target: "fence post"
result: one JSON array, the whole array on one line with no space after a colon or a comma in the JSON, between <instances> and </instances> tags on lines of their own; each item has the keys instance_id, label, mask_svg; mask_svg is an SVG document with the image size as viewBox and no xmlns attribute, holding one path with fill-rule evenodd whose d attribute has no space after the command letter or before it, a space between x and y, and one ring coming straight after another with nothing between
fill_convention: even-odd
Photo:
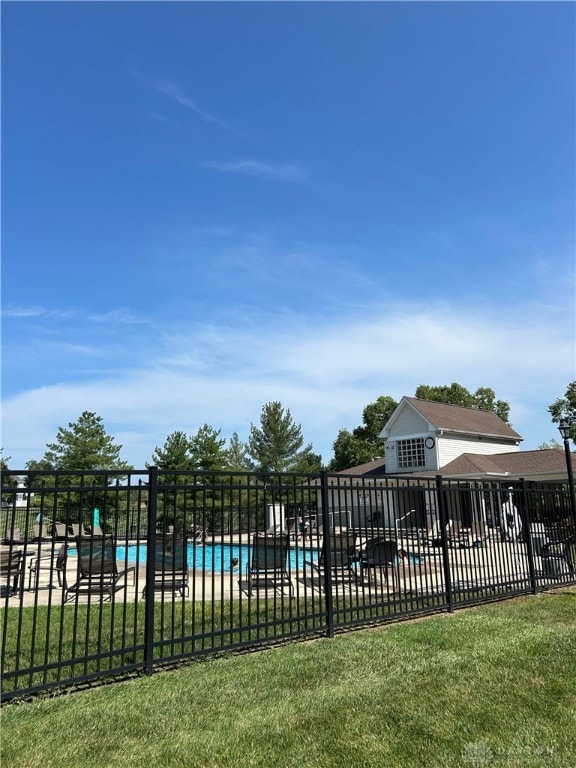
<instances>
[{"instance_id":1,"label":"fence post","mask_svg":"<svg viewBox=\"0 0 576 768\"><path fill-rule=\"evenodd\" d=\"M537 595L537 583L535 569L533 545L531 533L531 518L529 504L528 493L525 479L520 477L520 486L522 494L524 517L524 522L526 533L526 539L528 559L530 579L532 590L532 594Z\"/></svg>"},{"instance_id":2,"label":"fence post","mask_svg":"<svg viewBox=\"0 0 576 768\"><path fill-rule=\"evenodd\" d=\"M146 569L146 584L144 597L145 601L144 652L145 670L146 674L152 674L154 667L154 586L155 564L154 556L156 544L157 493L158 479L158 467L149 467L149 481L147 519L147 546Z\"/></svg>"},{"instance_id":3,"label":"fence post","mask_svg":"<svg viewBox=\"0 0 576 768\"><path fill-rule=\"evenodd\" d=\"M324 587L325 603L327 618L327 636L330 638L334 637L334 619L331 569L329 565L331 561L330 523L329 506L328 481L328 473L323 469L321 477L322 524L323 536L321 557L324 563Z\"/></svg>"},{"instance_id":4,"label":"fence post","mask_svg":"<svg viewBox=\"0 0 576 768\"><path fill-rule=\"evenodd\" d=\"M440 538L441 544L444 576L448 605L448 613L454 612L454 604L449 557L449 551L447 539L447 523L448 523L446 511L444 490L441 475L436 475L436 488L440 529Z\"/></svg>"}]
</instances>

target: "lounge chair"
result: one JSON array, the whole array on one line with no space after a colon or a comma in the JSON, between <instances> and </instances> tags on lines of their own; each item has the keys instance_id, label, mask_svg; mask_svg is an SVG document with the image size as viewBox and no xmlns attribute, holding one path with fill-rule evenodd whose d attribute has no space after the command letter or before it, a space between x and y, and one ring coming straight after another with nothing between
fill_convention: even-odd
<instances>
[{"instance_id":1,"label":"lounge chair","mask_svg":"<svg viewBox=\"0 0 576 768\"><path fill-rule=\"evenodd\" d=\"M8 595L9 596L23 591L24 579L24 556L22 550L9 549L0 551L0 570L2 582L2 596Z\"/></svg>"},{"instance_id":2,"label":"lounge chair","mask_svg":"<svg viewBox=\"0 0 576 768\"><path fill-rule=\"evenodd\" d=\"M33 528L34 534L34 540L38 542L43 541L49 541L52 539L48 533L48 525L45 523L41 523L39 524L34 524Z\"/></svg>"},{"instance_id":3,"label":"lounge chair","mask_svg":"<svg viewBox=\"0 0 576 768\"><path fill-rule=\"evenodd\" d=\"M77 574L77 580L71 587L65 586L65 603L80 594L97 595L103 600L107 599L111 600L114 593L127 587L127 575L131 572L135 575L135 567L133 566L120 570L116 561L116 546L112 536L96 537L79 536L76 541L78 559Z\"/></svg>"},{"instance_id":4,"label":"lounge chair","mask_svg":"<svg viewBox=\"0 0 576 768\"><path fill-rule=\"evenodd\" d=\"M447 543L449 547L460 548L469 548L471 545L469 529L465 528L460 521L450 520L446 528Z\"/></svg>"},{"instance_id":5,"label":"lounge chair","mask_svg":"<svg viewBox=\"0 0 576 768\"><path fill-rule=\"evenodd\" d=\"M66 523L59 522L55 522L53 528L53 535L55 535L56 540L63 541L67 540L69 538L68 531L68 527Z\"/></svg>"},{"instance_id":6,"label":"lounge chair","mask_svg":"<svg viewBox=\"0 0 576 768\"><path fill-rule=\"evenodd\" d=\"M381 578L388 584L390 575L392 575L393 589L398 575L398 543L394 540L376 538L367 541L361 554L360 559L361 574L366 577L369 586L372 578L378 571Z\"/></svg>"},{"instance_id":7,"label":"lounge chair","mask_svg":"<svg viewBox=\"0 0 576 768\"><path fill-rule=\"evenodd\" d=\"M186 597L189 593L188 579L189 575L187 538L183 537L166 536L157 540L154 559L155 565L154 581L152 587L154 591L170 591L174 593L179 592L181 597ZM142 593L145 598L147 584Z\"/></svg>"},{"instance_id":8,"label":"lounge chair","mask_svg":"<svg viewBox=\"0 0 576 768\"><path fill-rule=\"evenodd\" d=\"M50 577L48 587L51 588L55 585L52 584L53 575L57 574L58 583L60 587L64 586L66 562L67 556L67 544L62 544L58 550L54 550L48 555L41 555L31 558L28 568L29 573L28 582L28 590L32 590L32 578L36 588L39 583L39 576L41 571L45 571L50 573Z\"/></svg>"},{"instance_id":9,"label":"lounge chair","mask_svg":"<svg viewBox=\"0 0 576 768\"><path fill-rule=\"evenodd\" d=\"M247 583L248 595L251 596L254 586L262 585L265 587L270 586L275 589L279 589L283 592L285 586L289 589L289 597L293 597L293 585L287 563L288 559L289 541L289 534L277 534L273 535L255 535L253 539L250 563L247 566Z\"/></svg>"},{"instance_id":10,"label":"lounge chair","mask_svg":"<svg viewBox=\"0 0 576 768\"><path fill-rule=\"evenodd\" d=\"M24 539L21 533L20 528L15 527L6 531L6 535L4 540L4 544L8 545L13 544L24 544Z\"/></svg>"},{"instance_id":11,"label":"lounge chair","mask_svg":"<svg viewBox=\"0 0 576 768\"><path fill-rule=\"evenodd\" d=\"M321 572L325 572L327 567L330 571L333 579L358 581L357 564L359 559L359 555L356 543L356 534L346 529L336 532L332 531L329 535L329 551L328 560L323 546L318 563L318 567Z\"/></svg>"}]
</instances>

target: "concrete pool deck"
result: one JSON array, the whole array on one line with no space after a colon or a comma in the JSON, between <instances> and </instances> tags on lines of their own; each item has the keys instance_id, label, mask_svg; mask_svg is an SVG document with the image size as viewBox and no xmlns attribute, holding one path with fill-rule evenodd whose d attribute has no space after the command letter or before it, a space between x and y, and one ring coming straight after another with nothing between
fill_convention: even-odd
<instances>
[{"instance_id":1,"label":"concrete pool deck","mask_svg":"<svg viewBox=\"0 0 576 768\"><path fill-rule=\"evenodd\" d=\"M524 584L530 577L526 544L497 541L493 539L485 542L482 548L450 549L450 576L453 584L468 589L480 588L492 584ZM410 539L400 539L397 546L424 557L423 566L396 567L394 578L384 581L377 579L362 583L352 581L348 584L337 581L334 588L337 593L346 590L354 594L376 590L384 594L400 591L422 594L436 594L443 592L445 578L440 549L422 545ZM191 567L189 581L190 592L186 600L212 602L227 599L243 599L248 597L246 586L246 573L238 568L222 572L204 571ZM38 585L28 589L31 559L39 554L47 556L61 548L58 541L54 549L49 541L40 545L32 543L27 546L24 570L24 591L8 598L8 606L61 605L63 600L63 590L58 584L56 571L40 570ZM322 580L319 570L307 562L303 568L293 572L292 579L297 596L322 592ZM128 574L126 588L115 593L115 601L129 601L142 600L142 594L146 581L145 565L141 564L137 571ZM245 545L250 542L250 536L226 536L207 540L206 545L218 544ZM77 557L69 554L66 561L66 582L69 586L77 580ZM158 601L181 600L178 595L173 599L170 592L157 592L154 598ZM88 603L88 596L81 595L65 604L70 605ZM313 542L306 542L306 550L320 546L322 541L316 537ZM542 578L541 559L535 558L538 578ZM118 545L144 543L135 539ZM99 602L98 596L91 596L91 603ZM122 559L118 566L122 571Z\"/></svg>"}]
</instances>

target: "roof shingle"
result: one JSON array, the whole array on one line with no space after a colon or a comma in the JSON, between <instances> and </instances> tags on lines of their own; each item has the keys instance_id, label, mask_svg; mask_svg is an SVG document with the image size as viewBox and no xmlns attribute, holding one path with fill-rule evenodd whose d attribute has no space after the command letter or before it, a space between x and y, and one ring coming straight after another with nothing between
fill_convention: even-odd
<instances>
[{"instance_id":1,"label":"roof shingle","mask_svg":"<svg viewBox=\"0 0 576 768\"><path fill-rule=\"evenodd\" d=\"M522 440L521 436L500 418L495 412L470 408L414 398L406 396L405 400L427 420L438 429L462 433L487 435L518 440Z\"/></svg>"}]
</instances>

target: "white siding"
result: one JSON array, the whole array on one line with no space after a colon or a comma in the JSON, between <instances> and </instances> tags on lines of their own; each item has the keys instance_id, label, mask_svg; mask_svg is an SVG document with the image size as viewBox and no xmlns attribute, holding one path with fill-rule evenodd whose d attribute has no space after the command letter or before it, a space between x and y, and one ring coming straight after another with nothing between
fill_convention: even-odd
<instances>
[{"instance_id":1,"label":"white siding","mask_svg":"<svg viewBox=\"0 0 576 768\"><path fill-rule=\"evenodd\" d=\"M415 467L407 467L399 468L398 463L398 452L396 440L388 439L386 443L385 459L386 465L386 474L396 474L417 471L433 471L438 469L437 450L437 441L434 447L430 448L424 447L425 461L425 466ZM412 439L409 436L402 439ZM422 436L419 433L418 437Z\"/></svg>"},{"instance_id":2,"label":"white siding","mask_svg":"<svg viewBox=\"0 0 576 768\"><path fill-rule=\"evenodd\" d=\"M471 453L481 455L490 455L511 452L517 452L521 449L518 445L512 444L507 440L497 441L496 439L465 437L451 436L449 437L438 437L437 442L439 461L439 467L443 467L464 453Z\"/></svg>"},{"instance_id":3,"label":"white siding","mask_svg":"<svg viewBox=\"0 0 576 768\"><path fill-rule=\"evenodd\" d=\"M406 405L394 423L386 442L386 474L395 474L417 470L426 471L432 471L438 469L437 458L437 447L425 448L425 467L412 467L398 468L398 452L396 442L400 439L412 439L418 437L435 436L435 432L430 430L430 426L427 420L419 414L411 407Z\"/></svg>"},{"instance_id":4,"label":"white siding","mask_svg":"<svg viewBox=\"0 0 576 768\"><path fill-rule=\"evenodd\" d=\"M430 428L428 422L410 406L405 406L390 430L389 439L404 438L428 433Z\"/></svg>"}]
</instances>

